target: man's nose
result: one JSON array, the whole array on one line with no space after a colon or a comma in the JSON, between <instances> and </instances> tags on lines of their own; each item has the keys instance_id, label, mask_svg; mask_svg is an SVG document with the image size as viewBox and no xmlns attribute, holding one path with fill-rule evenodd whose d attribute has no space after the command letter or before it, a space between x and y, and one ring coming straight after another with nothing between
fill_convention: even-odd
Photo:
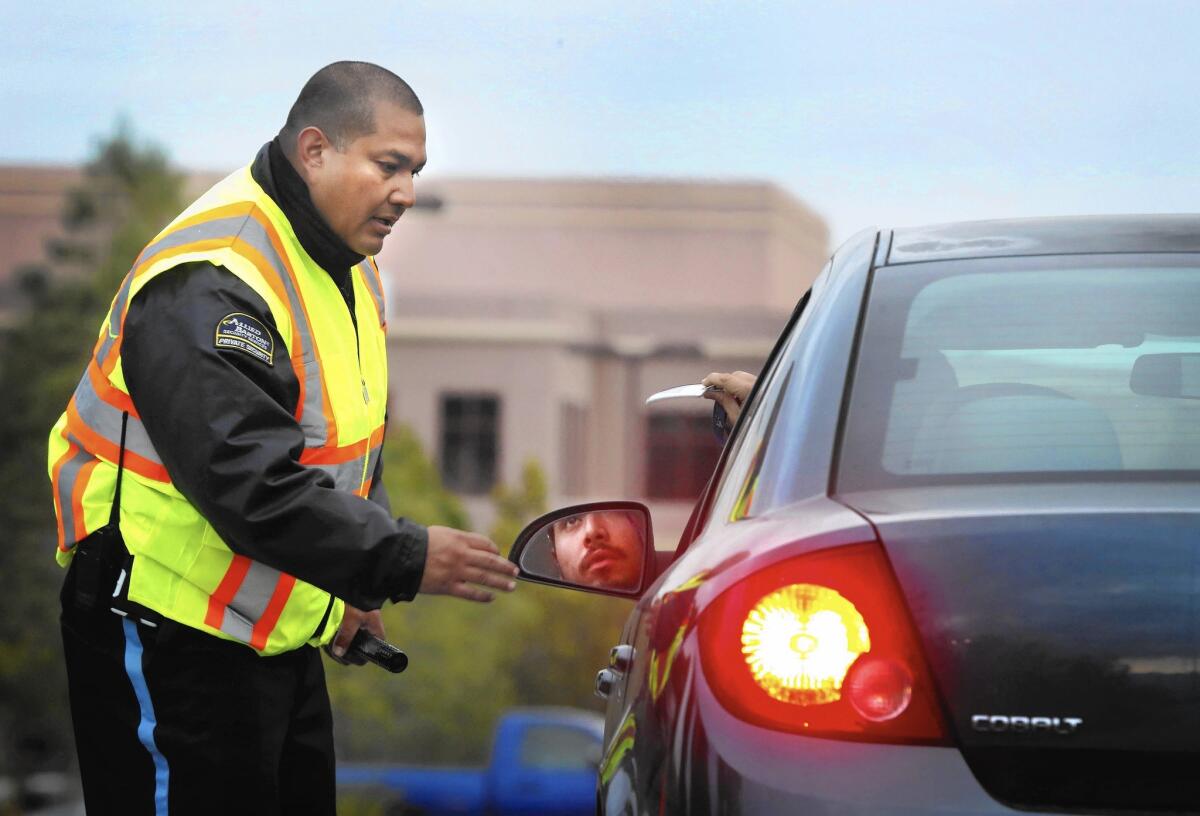
<instances>
[{"instance_id":1,"label":"man's nose","mask_svg":"<svg viewBox=\"0 0 1200 816\"><path fill-rule=\"evenodd\" d=\"M407 209L413 207L415 203L415 184L412 174L402 173L398 175L393 187L389 194L388 201L391 205Z\"/></svg>"},{"instance_id":2,"label":"man's nose","mask_svg":"<svg viewBox=\"0 0 1200 816\"><path fill-rule=\"evenodd\" d=\"M603 540L607 538L607 527L604 521L601 513L591 513L586 518L584 522L585 539L589 544L597 540Z\"/></svg>"}]
</instances>

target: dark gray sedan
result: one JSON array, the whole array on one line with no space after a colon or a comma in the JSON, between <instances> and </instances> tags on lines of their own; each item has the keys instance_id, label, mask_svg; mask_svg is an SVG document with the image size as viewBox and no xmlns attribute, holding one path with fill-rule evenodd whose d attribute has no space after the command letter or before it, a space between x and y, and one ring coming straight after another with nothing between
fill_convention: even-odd
<instances>
[{"instance_id":1,"label":"dark gray sedan","mask_svg":"<svg viewBox=\"0 0 1200 816\"><path fill-rule=\"evenodd\" d=\"M604 813L917 814L1200 812L1200 218L1195 215L998 221L861 233L842 246L798 305L754 389L675 553L654 556L648 511L631 501L581 505L552 512L526 529L512 555L527 579L638 599L598 686L609 702L598 803Z\"/></svg>"}]
</instances>

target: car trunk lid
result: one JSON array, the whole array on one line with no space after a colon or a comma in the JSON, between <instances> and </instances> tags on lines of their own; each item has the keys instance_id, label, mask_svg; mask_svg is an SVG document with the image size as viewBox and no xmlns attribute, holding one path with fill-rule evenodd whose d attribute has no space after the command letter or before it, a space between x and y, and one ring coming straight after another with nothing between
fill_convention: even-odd
<instances>
[{"instance_id":1,"label":"car trunk lid","mask_svg":"<svg viewBox=\"0 0 1200 816\"><path fill-rule=\"evenodd\" d=\"M1200 512L1195 491L1179 484L1059 485L913 488L842 497L874 524L891 560L917 626L956 737L973 772L992 795L1011 805L1030 807L1190 810L1200 805L1200 677L1197 670L1198 576Z\"/></svg>"}]
</instances>

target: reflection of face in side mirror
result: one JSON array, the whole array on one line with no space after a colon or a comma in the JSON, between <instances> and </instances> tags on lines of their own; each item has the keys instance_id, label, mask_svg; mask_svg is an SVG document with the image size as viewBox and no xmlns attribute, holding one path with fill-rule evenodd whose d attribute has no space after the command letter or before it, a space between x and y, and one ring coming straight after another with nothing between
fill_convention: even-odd
<instances>
[{"instance_id":1,"label":"reflection of face in side mirror","mask_svg":"<svg viewBox=\"0 0 1200 816\"><path fill-rule=\"evenodd\" d=\"M614 594L636 594L641 588L650 547L649 516L644 506L630 502L618 507L610 502L576 506L579 512L570 512L573 508L566 508L532 523L522 534L511 558L519 564L524 578L557 583Z\"/></svg>"},{"instance_id":2,"label":"reflection of face in side mirror","mask_svg":"<svg viewBox=\"0 0 1200 816\"><path fill-rule=\"evenodd\" d=\"M553 511L531 522L518 536L509 555L509 560L518 565L520 579L622 597L638 597L654 577L656 560L650 514L645 505L630 501L606 501L572 505Z\"/></svg>"},{"instance_id":3,"label":"reflection of face in side mirror","mask_svg":"<svg viewBox=\"0 0 1200 816\"><path fill-rule=\"evenodd\" d=\"M567 516L550 525L549 532L552 553L563 578L569 582L594 587L616 589L633 589L639 585L643 565L645 534L640 517L634 512L618 510L605 510Z\"/></svg>"}]
</instances>

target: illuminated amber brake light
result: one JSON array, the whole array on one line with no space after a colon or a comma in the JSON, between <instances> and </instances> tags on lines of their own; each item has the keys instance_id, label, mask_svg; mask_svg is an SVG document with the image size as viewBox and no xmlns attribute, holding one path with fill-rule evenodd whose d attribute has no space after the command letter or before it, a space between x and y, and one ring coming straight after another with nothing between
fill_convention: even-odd
<instances>
[{"instance_id":1,"label":"illuminated amber brake light","mask_svg":"<svg viewBox=\"0 0 1200 816\"><path fill-rule=\"evenodd\" d=\"M847 544L807 549L732 577L700 613L697 630L704 677L717 700L727 712L752 725L809 736L886 743L951 745L931 673L903 595L881 543L873 540Z\"/></svg>"},{"instance_id":2,"label":"illuminated amber brake light","mask_svg":"<svg viewBox=\"0 0 1200 816\"><path fill-rule=\"evenodd\" d=\"M843 682L850 667L860 655L870 650L869 632L862 616L852 603L834 589L810 584L791 584L767 595L757 602L746 617L741 634L742 652L756 682L774 699L803 706L829 703L840 699Z\"/></svg>"}]
</instances>

